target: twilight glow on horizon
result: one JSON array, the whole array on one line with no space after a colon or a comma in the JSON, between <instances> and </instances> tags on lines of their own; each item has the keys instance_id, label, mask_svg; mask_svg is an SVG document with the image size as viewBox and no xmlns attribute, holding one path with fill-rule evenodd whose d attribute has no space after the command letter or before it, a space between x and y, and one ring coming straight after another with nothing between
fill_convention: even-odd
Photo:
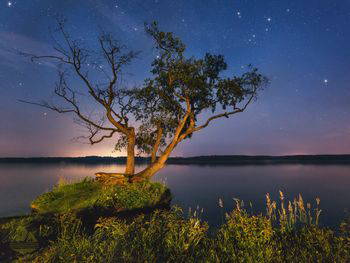
<instances>
[{"instance_id":1,"label":"twilight glow on horizon","mask_svg":"<svg viewBox=\"0 0 350 263\"><path fill-rule=\"evenodd\" d=\"M54 43L50 29L55 28L55 16L62 15L67 19L67 29L72 36L93 47L97 42L97 37L101 29L113 33L117 39L131 49L141 52L140 56L129 68L124 80L129 86L140 85L150 74L150 64L156 56L151 40L144 32L144 22L158 21L160 29L170 31L181 38L187 46L187 55L201 57L207 52L224 55L229 65L227 74L241 74L248 64L252 64L270 79L271 83L260 95L258 99L243 112L228 119L224 118L180 144L172 156L217 155L243 154L249 155L333 154L345 154L350 152L350 1L344 0L298 0L292 1L262 0L117 0L60 0L16 0L10 1L0 0L0 157L123 155L123 152L112 152L117 136L101 144L92 146L72 139L84 134L82 128L74 123L73 116L59 114L46 109L18 102L19 99L36 100L51 99L57 75L55 65L48 63L33 63L27 58L18 55L14 49L42 55L51 54ZM73 85L82 85L78 81Z\"/></svg>"}]
</instances>

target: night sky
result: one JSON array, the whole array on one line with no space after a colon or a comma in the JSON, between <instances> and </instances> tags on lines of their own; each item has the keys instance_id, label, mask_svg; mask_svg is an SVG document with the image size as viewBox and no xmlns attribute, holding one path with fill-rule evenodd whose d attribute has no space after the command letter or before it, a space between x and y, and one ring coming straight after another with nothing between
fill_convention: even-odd
<instances>
[{"instance_id":1,"label":"night sky","mask_svg":"<svg viewBox=\"0 0 350 263\"><path fill-rule=\"evenodd\" d=\"M123 43L132 49L142 51L139 59L128 68L127 81L130 85L140 84L149 75L150 63L155 56L151 39L144 34L143 23L157 20L162 31L171 31L181 37L188 47L187 56L203 56L207 51L225 56L229 65L228 72L241 73L250 62L271 79L271 85L261 93L257 102L250 106L246 112L229 119L224 119L196 134L191 141L184 141L172 155L181 156L220 154L276 155L297 154L350 153L350 0L344 0L205 0L107 0L103 1L89 0L0 0L0 156L60 156L119 155L124 153L113 152L113 139L103 144L92 146L71 140L82 134L82 128L73 123L72 116L59 114L42 108L20 103L17 99L50 99L57 75L55 65L48 63L31 63L28 59L17 55L13 49L40 54L51 54L53 42L48 31L55 26L55 15L60 14L68 19L67 28L74 37L83 40L93 48L100 28L111 32Z\"/></svg>"}]
</instances>

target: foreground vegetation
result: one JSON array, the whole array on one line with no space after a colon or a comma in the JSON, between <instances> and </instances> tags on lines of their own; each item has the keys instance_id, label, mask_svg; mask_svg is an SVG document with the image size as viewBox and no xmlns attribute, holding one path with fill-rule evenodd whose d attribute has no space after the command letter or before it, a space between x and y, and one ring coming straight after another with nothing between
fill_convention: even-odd
<instances>
[{"instance_id":1,"label":"foreground vegetation","mask_svg":"<svg viewBox=\"0 0 350 263\"><path fill-rule=\"evenodd\" d=\"M170 201L170 192L165 186L159 183L153 183L145 182L136 184L116 185L106 185L90 178L86 178L80 182L72 183L61 180L58 184L52 191L45 193L34 200L31 204L32 209L40 213L64 213L72 211L77 213L91 210L96 213L102 210L121 212L154 207L163 203L164 204Z\"/></svg>"},{"instance_id":2,"label":"foreground vegetation","mask_svg":"<svg viewBox=\"0 0 350 263\"><path fill-rule=\"evenodd\" d=\"M237 200L233 211L225 215L225 220L221 226L214 231L209 230L208 224L200 219L198 211L185 216L179 207L169 209L158 207L160 203L164 204L163 196L167 189L162 185L148 182L123 186L115 186L108 190L106 195L98 196L97 194L103 186L94 181L84 181L73 185L61 184L52 191L43 195L33 202L37 208L37 213L24 218L16 219L0 225L2 253L12 250L13 254L6 254L7 258L17 259L23 262L350 262L350 230L349 223L344 222L336 232L318 225L320 211L317 206L314 210L310 204L305 204L301 196L291 202L286 202L281 192L279 202L271 201L269 195L266 196L267 204L266 214L252 215L245 210L241 201ZM89 220L84 210L101 212L94 207L100 207L105 205L118 212L110 214L100 214L96 220ZM142 206L151 207L153 204L156 209L140 210ZM219 199L219 209L223 209L224 203ZM76 193L81 196L82 202L76 201L77 197ZM50 204L54 204L61 207L53 209ZM84 188L89 194L84 195ZM129 214L125 211L138 212ZM318 198L315 203L320 204ZM73 209L69 209L69 202Z\"/></svg>"}]
</instances>

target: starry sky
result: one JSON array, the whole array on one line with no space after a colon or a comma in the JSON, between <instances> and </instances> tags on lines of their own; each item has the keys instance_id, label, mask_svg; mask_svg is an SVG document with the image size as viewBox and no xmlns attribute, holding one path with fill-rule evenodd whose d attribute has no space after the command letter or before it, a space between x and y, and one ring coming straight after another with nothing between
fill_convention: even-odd
<instances>
[{"instance_id":1,"label":"starry sky","mask_svg":"<svg viewBox=\"0 0 350 263\"><path fill-rule=\"evenodd\" d=\"M150 62L156 57L151 40L144 32L143 23L158 20L161 30L174 32L187 44L187 56L203 56L207 51L225 56L229 65L228 72L242 73L248 63L256 66L272 80L270 86L261 93L258 100L243 113L232 118L222 120L195 135L191 141L186 141L174 152L173 156L185 156L219 154L276 155L299 154L333 154L350 153L350 0L205 0L60 0L0 0L0 157L15 156L52 156L123 155L123 152L113 152L114 140L93 146L72 140L83 132L73 121L71 116L58 114L42 108L20 103L18 99L47 99L51 97L57 75L55 65L48 63L32 63L26 58L17 55L13 50L42 54L52 53L53 43L49 28L55 27L55 16L62 15L68 19L67 29L73 36L94 47L100 28L113 33L123 43L132 49L141 51L140 58L128 68L128 84L137 85L149 76Z\"/></svg>"}]
</instances>

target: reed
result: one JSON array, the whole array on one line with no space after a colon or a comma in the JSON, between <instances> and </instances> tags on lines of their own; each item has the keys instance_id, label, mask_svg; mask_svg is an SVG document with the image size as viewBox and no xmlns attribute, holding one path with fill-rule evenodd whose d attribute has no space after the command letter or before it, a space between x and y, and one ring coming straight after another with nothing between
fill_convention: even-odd
<instances>
[{"instance_id":1,"label":"reed","mask_svg":"<svg viewBox=\"0 0 350 263\"><path fill-rule=\"evenodd\" d=\"M278 222L281 229L286 230L291 230L295 228L299 225L310 225L318 226L319 222L319 218L322 210L319 208L320 200L317 196L316 200L315 198L316 208L312 208L312 204L306 202L306 206L301 194L292 201L285 202L284 192L279 191L280 200L279 201L279 207L278 205L278 201L272 201L268 192L266 195L266 217L274 223Z\"/></svg>"},{"instance_id":2,"label":"reed","mask_svg":"<svg viewBox=\"0 0 350 263\"><path fill-rule=\"evenodd\" d=\"M91 230L86 229L82 218L75 216L74 212L52 215L50 219L44 214L33 215L26 219L16 220L0 225L1 241L4 246L24 237L29 238L34 237L44 245L34 252L16 255L16 259L22 262L345 262L350 262L350 226L349 221L344 221L337 232L319 225L320 209L320 200L316 197L316 203L314 208L299 195L291 201L287 200L284 193L279 191L279 200L272 200L270 194L266 194L266 213L257 215L247 212L243 201L234 198L234 207L231 212L225 213L222 225L215 231L209 230L208 223L201 219L203 210L198 207L185 216L181 208L173 207L169 210L156 210L148 214L137 215L131 219L124 219L117 217L100 217ZM133 192L126 191L125 195L138 204L137 200L132 198ZM220 211L224 211L224 203L221 198L218 204Z\"/></svg>"}]
</instances>

